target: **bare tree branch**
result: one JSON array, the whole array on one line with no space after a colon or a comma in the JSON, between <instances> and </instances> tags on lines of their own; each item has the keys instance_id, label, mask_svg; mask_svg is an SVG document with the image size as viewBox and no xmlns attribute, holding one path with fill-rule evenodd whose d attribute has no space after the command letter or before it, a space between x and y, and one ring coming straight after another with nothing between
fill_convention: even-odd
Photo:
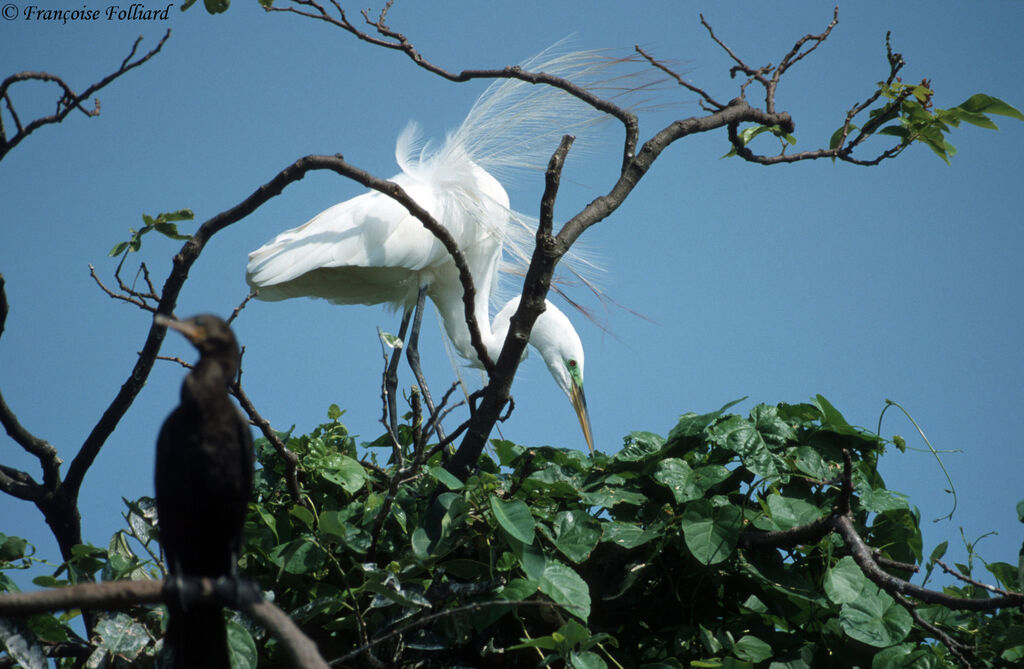
<instances>
[{"instance_id":1,"label":"bare tree branch","mask_svg":"<svg viewBox=\"0 0 1024 669\"><path fill-rule=\"evenodd\" d=\"M9 137L0 116L0 160L15 146L38 128L48 124L60 123L72 111L77 109L87 116L98 116L100 112L99 99L95 100L93 109L87 109L82 104L90 97L127 72L145 63L160 51L170 35L169 29L156 46L146 54L133 61L142 37L137 38L128 55L122 62L118 69L85 89L82 93L78 94L61 78L50 73L29 71L16 73L9 76L0 83L0 97L7 107L15 124L15 132ZM35 119L24 125L18 116L9 91L13 85L25 81L38 81L55 83L61 90L61 96L57 103L57 111L53 114Z\"/></svg>"},{"instance_id":2,"label":"bare tree branch","mask_svg":"<svg viewBox=\"0 0 1024 669\"><path fill-rule=\"evenodd\" d=\"M350 21L336 0L331 1L339 17L332 16L326 8L315 0L292 0L293 4L311 9L301 10L291 7L269 7L267 11L277 11L293 13L330 23L373 45L405 53L416 65L436 75L453 82L461 83L477 79L494 79L511 78L534 84L549 85L564 91L596 110L611 115L621 122L625 130L623 157L623 167L633 158L639 135L639 127L636 115L566 79L541 72L528 72L515 65L498 69L466 69L456 73L448 70L426 59L405 35L390 28L385 22L392 3L388 2L380 13L377 19L370 19L366 10L362 13L366 24L374 29L380 37L365 32Z\"/></svg>"},{"instance_id":3,"label":"bare tree branch","mask_svg":"<svg viewBox=\"0 0 1024 669\"><path fill-rule=\"evenodd\" d=\"M295 453L288 449L266 419L258 412L238 381L237 381L228 388L238 401L241 407L251 421L261 432L285 463L285 478L290 493L295 503L308 508L309 502L302 496L298 481L299 460Z\"/></svg>"},{"instance_id":4,"label":"bare tree branch","mask_svg":"<svg viewBox=\"0 0 1024 669\"><path fill-rule=\"evenodd\" d=\"M142 604L156 604L166 602L170 596L167 591L165 580L125 581L90 583L24 593L0 593L0 617L24 617L56 610L81 609L105 610L130 608ZM291 660L291 665L303 669L326 669L327 664L320 655L314 642L304 635L288 616L271 602L259 598L252 601L241 601L238 609L263 627L280 642ZM195 586L195 603L210 603L229 606L217 592L217 583L213 579L186 577L186 586Z\"/></svg>"},{"instance_id":5,"label":"bare tree branch","mask_svg":"<svg viewBox=\"0 0 1024 669\"><path fill-rule=\"evenodd\" d=\"M39 462L43 472L43 484L39 484L28 474L7 466L0 467L0 490L21 499L35 502L54 492L59 484L59 468L62 462L55 447L45 440L33 434L19 422L16 415L0 393L0 423L11 438L28 453L34 456ZM9 311L9 305L6 295L4 276L0 273L0 334L3 333Z\"/></svg>"},{"instance_id":6,"label":"bare tree branch","mask_svg":"<svg viewBox=\"0 0 1024 669\"><path fill-rule=\"evenodd\" d=\"M657 60L638 45L638 44L633 47L637 53L645 59L653 66L675 79L678 84L699 95L702 99L701 105L710 105L710 107L704 106L705 111L712 111L719 110L725 107L725 106L713 98L702 89L684 80L682 76L669 68L667 65Z\"/></svg>"}]
</instances>

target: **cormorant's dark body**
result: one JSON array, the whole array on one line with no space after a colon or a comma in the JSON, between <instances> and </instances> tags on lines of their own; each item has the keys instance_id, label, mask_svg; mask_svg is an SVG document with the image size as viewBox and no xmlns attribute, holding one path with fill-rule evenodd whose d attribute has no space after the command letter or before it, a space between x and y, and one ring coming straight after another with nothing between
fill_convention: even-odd
<instances>
[{"instance_id":1,"label":"cormorant's dark body","mask_svg":"<svg viewBox=\"0 0 1024 669\"><path fill-rule=\"evenodd\" d=\"M198 349L201 357L182 384L180 405L167 418L158 437L155 479L158 519L163 549L171 576L180 575L215 578L235 575L242 539L242 529L252 485L254 456L250 427L228 396L228 387L239 371L239 349L229 326L216 316L199 316L184 322L163 321L184 334ZM173 652L175 668L229 668L226 632L220 606L190 606L184 611L179 604L169 604L170 618L164 645Z\"/></svg>"}]
</instances>

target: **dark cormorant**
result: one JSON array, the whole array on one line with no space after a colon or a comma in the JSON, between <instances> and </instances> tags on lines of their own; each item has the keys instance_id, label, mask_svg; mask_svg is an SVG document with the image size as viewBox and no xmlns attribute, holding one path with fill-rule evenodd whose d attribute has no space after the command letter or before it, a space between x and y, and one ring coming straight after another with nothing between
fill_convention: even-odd
<instances>
[{"instance_id":1,"label":"dark cormorant","mask_svg":"<svg viewBox=\"0 0 1024 669\"><path fill-rule=\"evenodd\" d=\"M181 322L157 315L156 323L180 331L198 350L201 356L182 384L180 405L168 416L160 431L157 446L155 481L158 518L161 540L171 578L185 576L216 578L236 576L247 504L251 494L254 462L252 436L247 422L229 397L228 388L238 374L240 363L239 347L229 326L217 316L201 315ZM225 624L220 606L201 605L187 606L183 595L178 603L167 603L170 615L164 646L173 653L175 668L224 668L230 667Z\"/></svg>"}]
</instances>

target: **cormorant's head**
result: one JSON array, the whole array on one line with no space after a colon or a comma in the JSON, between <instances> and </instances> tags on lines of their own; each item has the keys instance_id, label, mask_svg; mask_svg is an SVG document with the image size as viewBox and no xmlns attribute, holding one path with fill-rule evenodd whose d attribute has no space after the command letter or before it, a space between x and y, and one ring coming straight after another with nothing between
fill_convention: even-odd
<instances>
[{"instance_id":1,"label":"cormorant's head","mask_svg":"<svg viewBox=\"0 0 1024 669\"><path fill-rule=\"evenodd\" d=\"M202 356L218 357L231 362L232 366L237 367L238 363L239 351L237 341L229 325L219 317L207 314L203 314L184 320L177 320L161 315L156 315L155 323L179 331L195 346Z\"/></svg>"}]
</instances>

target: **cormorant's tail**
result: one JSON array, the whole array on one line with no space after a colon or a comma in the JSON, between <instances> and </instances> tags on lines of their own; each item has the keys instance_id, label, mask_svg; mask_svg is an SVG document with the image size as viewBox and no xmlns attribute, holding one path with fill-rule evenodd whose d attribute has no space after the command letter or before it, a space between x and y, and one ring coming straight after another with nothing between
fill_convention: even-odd
<instances>
[{"instance_id":1,"label":"cormorant's tail","mask_svg":"<svg viewBox=\"0 0 1024 669\"><path fill-rule=\"evenodd\" d=\"M197 606L186 611L176 610L171 612L164 641L164 652L171 654L173 668L178 669L230 669L230 663L226 628L221 607Z\"/></svg>"}]
</instances>

